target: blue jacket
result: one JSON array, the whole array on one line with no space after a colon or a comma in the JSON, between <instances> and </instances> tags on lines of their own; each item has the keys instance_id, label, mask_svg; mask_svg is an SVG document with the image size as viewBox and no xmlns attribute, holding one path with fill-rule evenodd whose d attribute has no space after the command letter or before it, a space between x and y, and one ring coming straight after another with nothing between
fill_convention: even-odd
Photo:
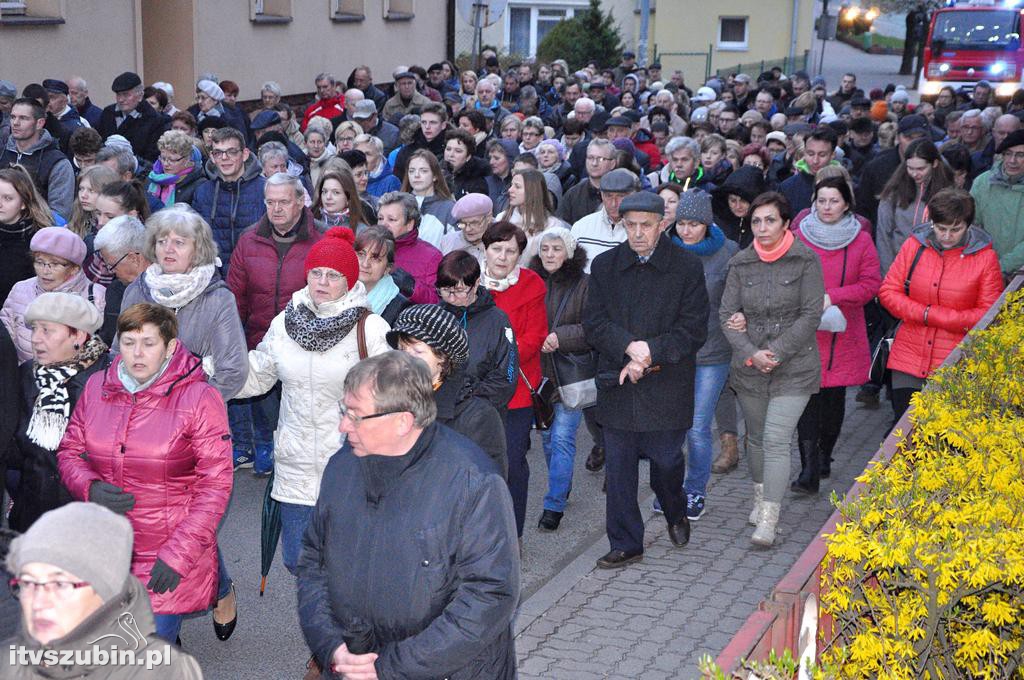
<instances>
[{"instance_id":1,"label":"blue jacket","mask_svg":"<svg viewBox=\"0 0 1024 680\"><path fill-rule=\"evenodd\" d=\"M210 225L219 250L219 256L225 270L237 241L246 228L259 221L266 211L264 200L264 180L257 158L253 155L246 161L241 179L231 182L225 181L211 160L207 162L205 170L210 180L199 187L195 193L192 206Z\"/></svg>"},{"instance_id":2,"label":"blue jacket","mask_svg":"<svg viewBox=\"0 0 1024 680\"><path fill-rule=\"evenodd\" d=\"M375 178L370 178L367 185L367 194L378 198L387 192L400 190L401 182L393 173L393 168L386 158L382 160L384 166L381 170L381 174Z\"/></svg>"}]
</instances>

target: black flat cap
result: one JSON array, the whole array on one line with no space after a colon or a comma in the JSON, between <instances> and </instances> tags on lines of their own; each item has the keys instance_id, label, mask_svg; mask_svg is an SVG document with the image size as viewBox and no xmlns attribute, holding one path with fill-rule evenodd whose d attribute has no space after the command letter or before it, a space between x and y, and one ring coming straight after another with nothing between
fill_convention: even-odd
<instances>
[{"instance_id":1,"label":"black flat cap","mask_svg":"<svg viewBox=\"0 0 1024 680\"><path fill-rule=\"evenodd\" d=\"M42 83L43 86L48 92L69 95L69 90L68 85L62 81L57 79L45 79Z\"/></svg>"},{"instance_id":2,"label":"black flat cap","mask_svg":"<svg viewBox=\"0 0 1024 680\"><path fill-rule=\"evenodd\" d=\"M131 90L141 85L142 83L140 76L132 72L124 72L116 77L112 84L112 91L116 93Z\"/></svg>"}]
</instances>

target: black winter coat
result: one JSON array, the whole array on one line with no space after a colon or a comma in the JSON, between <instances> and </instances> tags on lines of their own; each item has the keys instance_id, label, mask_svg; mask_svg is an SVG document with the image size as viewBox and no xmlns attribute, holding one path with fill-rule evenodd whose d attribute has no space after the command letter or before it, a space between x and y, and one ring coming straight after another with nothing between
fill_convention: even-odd
<instances>
[{"instance_id":1,"label":"black winter coat","mask_svg":"<svg viewBox=\"0 0 1024 680\"><path fill-rule=\"evenodd\" d=\"M19 369L16 349L7 330L0 323L0 411L5 415L0 421L0 484L5 483L9 458L18 459L15 436L22 408L19 380Z\"/></svg>"},{"instance_id":2,"label":"black winter coat","mask_svg":"<svg viewBox=\"0 0 1024 680\"><path fill-rule=\"evenodd\" d=\"M674 245L666 234L661 236L648 262L641 263L627 241L600 255L593 260L583 322L587 342L599 351L597 385L598 389L597 420L606 427L636 432L690 429L692 423L694 400L695 356L706 340L709 306L702 265L699 258ZM633 340L645 340L649 346L653 367L661 367L633 384L627 379L619 386L619 374L629 360L625 350Z\"/></svg>"},{"instance_id":3,"label":"black winter coat","mask_svg":"<svg viewBox=\"0 0 1024 680\"><path fill-rule=\"evenodd\" d=\"M550 274L543 268L539 255L533 257L529 266L544 279L547 290L545 297L546 313L549 325L549 332L555 333L558 339L559 347L558 352L569 354L589 353L592 349L586 340L583 324L583 316L588 287L589 277L584 271L587 260L586 251L578 245L573 258L565 262L559 270ZM542 374L560 386L555 372L551 353L541 352ZM561 315L557 313L565 300Z\"/></svg>"},{"instance_id":4,"label":"black winter coat","mask_svg":"<svg viewBox=\"0 0 1024 680\"><path fill-rule=\"evenodd\" d=\"M508 404L515 392L518 381L518 360L516 344L510 321L505 312L497 307L490 293L481 285L478 289L476 301L464 308L442 302L441 307L453 314L467 331L469 342L469 359L466 369L467 380L472 393L487 400L504 416Z\"/></svg>"},{"instance_id":5,"label":"black winter coat","mask_svg":"<svg viewBox=\"0 0 1024 680\"><path fill-rule=\"evenodd\" d=\"M297 570L299 619L308 645L323 668L329 668L333 651L354 634L355 624L365 624L369 649L379 655L374 667L380 678L448 678L452 680L511 680L517 676L512 624L519 596L519 555L511 501L507 488L476 445L445 426L434 423L426 427L411 451L398 459L379 460L380 456L355 457L348 443L330 459L324 473L321 492L303 539L303 548Z\"/></svg>"},{"instance_id":6,"label":"black winter coat","mask_svg":"<svg viewBox=\"0 0 1024 680\"><path fill-rule=\"evenodd\" d=\"M412 143L405 146L400 150L396 158L393 174L401 180L405 177L409 159L412 153L420 149L426 149L433 153L437 159L439 163L443 163L443 155L446 142L444 134L440 134L431 141L427 140L421 131L417 131Z\"/></svg>"},{"instance_id":7,"label":"black winter coat","mask_svg":"<svg viewBox=\"0 0 1024 680\"><path fill-rule=\"evenodd\" d=\"M62 506L75 500L62 483L57 466L57 452L46 450L32 441L27 433L33 410L39 391L34 378L33 368L34 362L30 360L20 364L20 377L22 404L16 437L18 451L10 465L10 469L20 469L21 473L14 504L9 520L11 528L23 533L45 512ZM95 373L105 370L110 365L110 355L105 355L69 380L68 385L72 412L89 378Z\"/></svg>"},{"instance_id":8,"label":"black winter coat","mask_svg":"<svg viewBox=\"0 0 1024 680\"><path fill-rule=\"evenodd\" d=\"M393 326L399 314L406 308L412 304L408 297L398 292L379 315L388 322L389 326Z\"/></svg>"},{"instance_id":9,"label":"black winter coat","mask_svg":"<svg viewBox=\"0 0 1024 680\"><path fill-rule=\"evenodd\" d=\"M170 117L157 112L147 101L143 100L134 110L141 115L137 117L127 117L119 128L116 123L118 112L116 104L109 105L102 112L98 131L104 139L114 134L122 135L129 141L135 154L154 163L159 155L158 143L159 138L170 126Z\"/></svg>"},{"instance_id":10,"label":"black winter coat","mask_svg":"<svg viewBox=\"0 0 1024 680\"><path fill-rule=\"evenodd\" d=\"M901 160L898 147L884 150L864 165L855 198L858 213L868 219L872 225L877 224L879 198L885 186L901 164Z\"/></svg>"},{"instance_id":11,"label":"black winter coat","mask_svg":"<svg viewBox=\"0 0 1024 680\"><path fill-rule=\"evenodd\" d=\"M434 393L437 410L437 421L464 436L479 446L495 464L496 471L500 472L503 479L507 479L507 468L506 443L503 423L498 411L490 402L473 394L467 383L465 374L458 370L452 373Z\"/></svg>"},{"instance_id":12,"label":"black winter coat","mask_svg":"<svg viewBox=\"0 0 1024 680\"><path fill-rule=\"evenodd\" d=\"M723 231L726 237L739 244L740 248L748 246L753 240L749 216L740 219L734 215L728 206L728 198L730 194L739 196L749 203L766 190L766 182L763 172L758 168L751 166L743 166L734 172L719 186L712 191L712 205L715 222Z\"/></svg>"},{"instance_id":13,"label":"black winter coat","mask_svg":"<svg viewBox=\"0 0 1024 680\"><path fill-rule=\"evenodd\" d=\"M491 172L488 162L472 155L459 171L452 173L447 172L450 166L445 162L446 176L453 199L457 200L470 193L488 194L488 186L487 177Z\"/></svg>"}]
</instances>

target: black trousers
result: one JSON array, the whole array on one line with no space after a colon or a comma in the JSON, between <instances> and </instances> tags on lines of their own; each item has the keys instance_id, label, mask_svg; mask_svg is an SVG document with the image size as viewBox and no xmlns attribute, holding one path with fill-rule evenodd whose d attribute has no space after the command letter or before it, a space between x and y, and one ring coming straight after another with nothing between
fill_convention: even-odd
<instances>
[{"instance_id":1,"label":"black trousers","mask_svg":"<svg viewBox=\"0 0 1024 680\"><path fill-rule=\"evenodd\" d=\"M799 441L816 443L810 451L818 451L824 460L830 458L840 434L845 415L846 387L820 388L818 393L811 396L798 423L797 429Z\"/></svg>"},{"instance_id":2,"label":"black trousers","mask_svg":"<svg viewBox=\"0 0 1024 680\"><path fill-rule=\"evenodd\" d=\"M921 390L917 388L900 388L892 390L892 404L894 415L894 419L893 424L895 425L904 414L909 407L912 395Z\"/></svg>"}]
</instances>

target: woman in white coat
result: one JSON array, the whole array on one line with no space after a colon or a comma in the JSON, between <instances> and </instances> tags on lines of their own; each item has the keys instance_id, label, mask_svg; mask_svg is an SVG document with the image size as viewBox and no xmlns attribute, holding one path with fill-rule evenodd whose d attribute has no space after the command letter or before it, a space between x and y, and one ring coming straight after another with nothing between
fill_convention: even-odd
<instances>
[{"instance_id":1,"label":"woman in white coat","mask_svg":"<svg viewBox=\"0 0 1024 680\"><path fill-rule=\"evenodd\" d=\"M312 247L305 261L307 286L295 292L286 309L275 317L260 344L249 352L249 375L239 398L267 393L280 379L283 388L278 427L274 436L274 475L272 497L281 503L283 564L294 574L306 525L317 498L323 471L329 459L342 445L339 429L343 382L349 369L361 359L360 337L367 357L391 350L385 339L389 326L381 317L370 312L365 287L358 281L359 265L353 246L354 236L348 228L335 227Z\"/></svg>"}]
</instances>

